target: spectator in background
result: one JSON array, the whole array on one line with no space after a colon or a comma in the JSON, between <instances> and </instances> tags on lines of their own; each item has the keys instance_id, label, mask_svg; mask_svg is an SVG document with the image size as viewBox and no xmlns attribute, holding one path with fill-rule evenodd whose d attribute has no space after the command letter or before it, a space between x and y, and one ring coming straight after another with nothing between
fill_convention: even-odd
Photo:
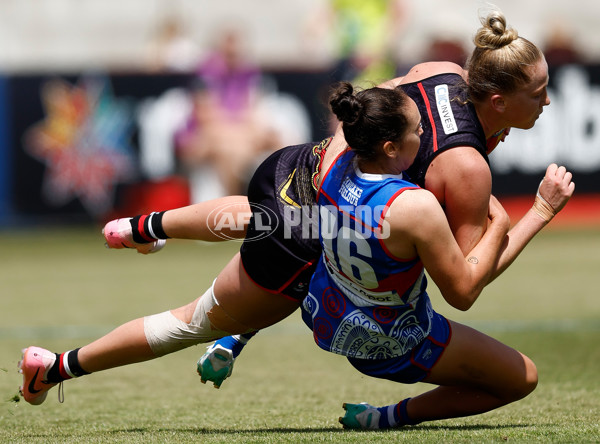
<instances>
[{"instance_id":1,"label":"spectator in background","mask_svg":"<svg viewBox=\"0 0 600 444\"><path fill-rule=\"evenodd\" d=\"M178 156L189 175L193 203L227 195L245 194L247 182L258 161L282 144L269 122L269 117L260 106L262 78L259 68L249 60L243 42L244 36L236 29L227 29L220 35L214 51L197 67L197 84L194 89L193 110L187 125L177 136Z\"/></svg>"},{"instance_id":2,"label":"spectator in background","mask_svg":"<svg viewBox=\"0 0 600 444\"><path fill-rule=\"evenodd\" d=\"M255 98L253 96L257 93L260 82L261 74L259 68L247 58L248 51L242 42L243 38L239 31L232 28L225 31L219 36L215 50L198 66L197 73L206 88L207 93L220 109L234 119L246 113Z\"/></svg>"},{"instance_id":3,"label":"spectator in background","mask_svg":"<svg viewBox=\"0 0 600 444\"><path fill-rule=\"evenodd\" d=\"M393 49L406 20L406 5L404 0L327 0L324 8L317 11L309 20L306 39L314 45L321 45L328 32L334 40L334 50L337 61L333 71L332 82L349 81L359 85L366 80L376 83L395 76L397 72ZM362 86L369 87L371 84Z\"/></svg>"},{"instance_id":4,"label":"spectator in background","mask_svg":"<svg viewBox=\"0 0 600 444\"><path fill-rule=\"evenodd\" d=\"M549 27L550 31L547 36L543 51L549 66L553 67L568 64L583 63L583 58L574 40L572 33L567 29L563 23L558 23Z\"/></svg>"},{"instance_id":5,"label":"spectator in background","mask_svg":"<svg viewBox=\"0 0 600 444\"><path fill-rule=\"evenodd\" d=\"M331 82L348 81L360 87L368 88L387 79L397 77L398 68L394 54L395 45L399 38L408 15L406 0L326 0L324 6L315 11L307 23L305 45L322 46L328 37L333 40L335 63L331 70ZM329 130L333 133L339 123L334 115L329 113Z\"/></svg>"},{"instance_id":6,"label":"spectator in background","mask_svg":"<svg viewBox=\"0 0 600 444\"><path fill-rule=\"evenodd\" d=\"M156 34L150 44L148 57L150 62L148 63L150 71L169 72L192 72L197 65L199 54L199 49L196 43L188 34L183 24L179 18L175 16L168 16L158 25Z\"/></svg>"},{"instance_id":7,"label":"spectator in background","mask_svg":"<svg viewBox=\"0 0 600 444\"><path fill-rule=\"evenodd\" d=\"M332 40L335 63L331 70L331 83L348 81L360 87L368 88L398 75L397 45L410 14L409 8L410 3L405 0L325 0L325 7L318 10L308 21L307 41L314 45L323 45L323 41L328 35ZM329 120L329 130L334 132L338 122L334 115L330 113Z\"/></svg>"}]
</instances>

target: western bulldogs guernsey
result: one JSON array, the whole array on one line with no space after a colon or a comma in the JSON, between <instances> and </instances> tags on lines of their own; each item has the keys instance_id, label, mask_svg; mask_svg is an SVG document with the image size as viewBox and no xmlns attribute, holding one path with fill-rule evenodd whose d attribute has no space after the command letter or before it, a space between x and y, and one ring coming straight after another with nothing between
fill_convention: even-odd
<instances>
[{"instance_id":1,"label":"western bulldogs guernsey","mask_svg":"<svg viewBox=\"0 0 600 444\"><path fill-rule=\"evenodd\" d=\"M458 146L471 146L480 153L489 164L487 153L491 152L501 140L504 130L494 135L487 140L479 121L473 105L466 100L466 92L463 87L464 81L460 75L453 73L446 73L430 77L418 82L401 85L402 89L415 101L422 117L423 132L419 151L413 164L407 171L408 177L418 185L424 186L425 175L430 164L436 155L448 149Z\"/></svg>"},{"instance_id":2,"label":"western bulldogs guernsey","mask_svg":"<svg viewBox=\"0 0 600 444\"><path fill-rule=\"evenodd\" d=\"M352 358L365 359L384 359L403 356L426 338L430 334L433 311L426 291L426 281L423 265L418 257L408 260L399 260L389 253L382 241L386 236L386 229L382 222L391 202L405 190L419 188L400 176L364 174L354 167L354 154L348 150L341 154L324 179L318 197L320 208L320 223L319 234L323 252L311 281L307 298L303 301L303 320L312 328L315 341L323 349Z\"/></svg>"}]
</instances>

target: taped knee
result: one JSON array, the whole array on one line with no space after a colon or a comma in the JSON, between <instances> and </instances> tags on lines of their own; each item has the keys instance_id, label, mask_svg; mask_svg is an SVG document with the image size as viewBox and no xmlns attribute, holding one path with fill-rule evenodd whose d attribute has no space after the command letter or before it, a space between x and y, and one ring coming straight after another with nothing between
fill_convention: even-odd
<instances>
[{"instance_id":1,"label":"taped knee","mask_svg":"<svg viewBox=\"0 0 600 444\"><path fill-rule=\"evenodd\" d=\"M220 309L217 303L211 286L198 301L191 320L189 324L177 318L169 311L145 317L144 322L144 332L149 345L156 356L162 356L201 343L210 342L233 333L237 333L239 328L244 327L232 320L228 323L220 322L222 317L228 318L226 313ZM217 318L220 329L214 326L209 319L215 312L219 314ZM220 328L230 328L233 330L225 331ZM243 332L249 330L245 327Z\"/></svg>"},{"instance_id":2,"label":"taped knee","mask_svg":"<svg viewBox=\"0 0 600 444\"><path fill-rule=\"evenodd\" d=\"M179 319L173 315L171 311L168 311L150 316L144 317L144 330L147 341L152 350L156 356L162 356L200 343L209 342L223 336L227 336L227 333L213 328L208 318L207 313L215 303L212 294L212 286L198 301L190 323L189 324Z\"/></svg>"}]
</instances>

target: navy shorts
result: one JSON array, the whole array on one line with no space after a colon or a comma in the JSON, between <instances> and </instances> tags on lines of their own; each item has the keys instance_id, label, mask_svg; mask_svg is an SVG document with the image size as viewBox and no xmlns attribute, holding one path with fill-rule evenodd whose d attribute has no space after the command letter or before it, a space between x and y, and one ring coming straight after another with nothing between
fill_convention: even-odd
<instances>
[{"instance_id":1,"label":"navy shorts","mask_svg":"<svg viewBox=\"0 0 600 444\"><path fill-rule=\"evenodd\" d=\"M278 150L269 157L258 167L249 184L248 197L252 212L245 239L240 250L242 263L246 273L255 284L269 292L281 294L300 302L306 297L310 281L321 253L317 230L314 237L302 235L302 226L288 223L290 209L296 209L316 207L317 178L324 153L331 139L327 139L323 141L288 147Z\"/></svg>"},{"instance_id":2,"label":"navy shorts","mask_svg":"<svg viewBox=\"0 0 600 444\"><path fill-rule=\"evenodd\" d=\"M372 360L348 358L349 362L359 371L364 374L370 376L402 383L414 383L422 381L441 357L451 338L451 328L447 319L443 316L434 312L434 316L432 319L432 329L430 335L409 353L400 357L388 359Z\"/></svg>"}]
</instances>

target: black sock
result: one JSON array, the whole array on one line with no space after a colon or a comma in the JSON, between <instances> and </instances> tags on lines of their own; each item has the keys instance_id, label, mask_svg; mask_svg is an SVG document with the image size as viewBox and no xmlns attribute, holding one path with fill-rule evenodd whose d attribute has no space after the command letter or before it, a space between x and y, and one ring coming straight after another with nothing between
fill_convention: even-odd
<instances>
[{"instance_id":1,"label":"black sock","mask_svg":"<svg viewBox=\"0 0 600 444\"><path fill-rule=\"evenodd\" d=\"M79 348L60 354L56 354L56 361L49 371L47 378L48 382L53 382L57 383L69 379L85 375L90 373L83 369L79 363L78 356Z\"/></svg>"}]
</instances>

